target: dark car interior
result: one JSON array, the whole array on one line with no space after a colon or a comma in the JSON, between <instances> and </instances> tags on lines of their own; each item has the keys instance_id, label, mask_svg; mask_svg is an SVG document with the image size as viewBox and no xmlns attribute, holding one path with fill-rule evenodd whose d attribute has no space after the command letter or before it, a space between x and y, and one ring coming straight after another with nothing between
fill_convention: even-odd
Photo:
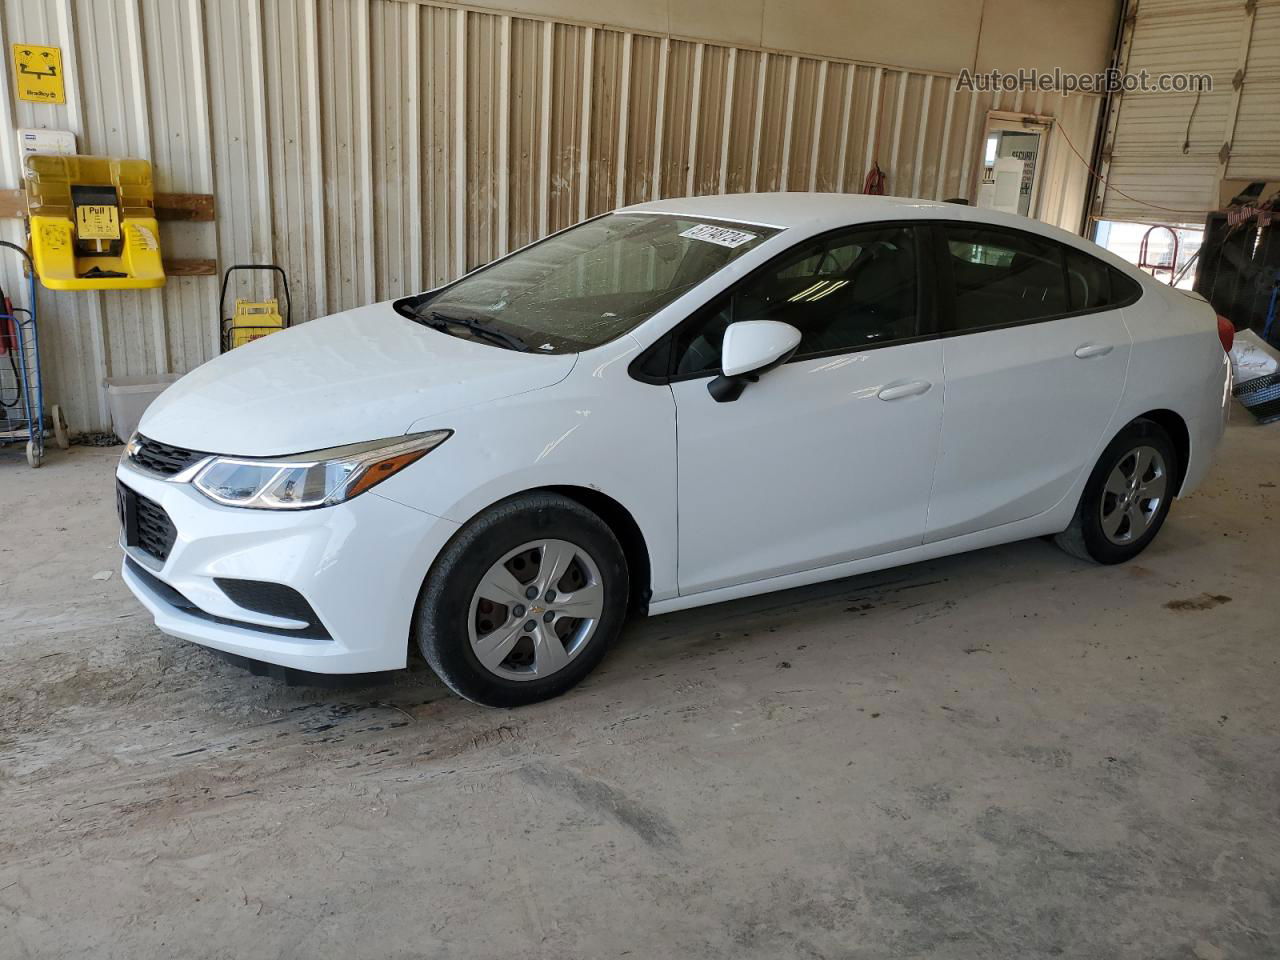
<instances>
[{"instance_id":1,"label":"dark car interior","mask_svg":"<svg viewBox=\"0 0 1280 960\"><path fill-rule=\"evenodd\" d=\"M955 294L955 319L957 328L966 329L997 323L1016 322L1069 311L1061 255L1055 251L1046 251L1044 257L1038 253L1017 252L1003 258L1004 262L977 259L970 255L958 255L953 242L951 265Z\"/></svg>"},{"instance_id":2,"label":"dark car interior","mask_svg":"<svg viewBox=\"0 0 1280 960\"><path fill-rule=\"evenodd\" d=\"M719 369L722 340L729 323L747 320L775 320L793 325L802 333L798 356L850 349L911 336L916 332L918 288L914 239L909 229L889 229L852 237L845 235L811 247L774 270L768 270L710 308L702 322L692 324L677 345L676 375L690 375Z\"/></svg>"}]
</instances>

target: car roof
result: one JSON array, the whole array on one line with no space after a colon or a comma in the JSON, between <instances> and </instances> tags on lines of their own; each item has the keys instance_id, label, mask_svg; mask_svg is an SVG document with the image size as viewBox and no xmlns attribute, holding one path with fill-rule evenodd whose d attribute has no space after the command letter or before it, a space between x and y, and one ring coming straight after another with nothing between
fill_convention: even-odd
<instances>
[{"instance_id":1,"label":"car roof","mask_svg":"<svg viewBox=\"0 0 1280 960\"><path fill-rule=\"evenodd\" d=\"M656 212L733 220L782 228L809 227L820 229L866 220L880 220L920 216L915 211L926 208L936 216L944 216L958 205L905 198L833 193L775 192L713 195L663 199L622 208L628 212Z\"/></svg>"},{"instance_id":2,"label":"car roof","mask_svg":"<svg viewBox=\"0 0 1280 960\"><path fill-rule=\"evenodd\" d=\"M1078 235L1035 219L963 204L914 198L839 193L774 192L766 193L726 194L664 199L620 208L619 212L652 212L740 222L797 231L806 236L858 223L897 220L943 220L1000 226L1037 234L1080 249L1104 260L1132 275L1145 275L1117 256Z\"/></svg>"}]
</instances>

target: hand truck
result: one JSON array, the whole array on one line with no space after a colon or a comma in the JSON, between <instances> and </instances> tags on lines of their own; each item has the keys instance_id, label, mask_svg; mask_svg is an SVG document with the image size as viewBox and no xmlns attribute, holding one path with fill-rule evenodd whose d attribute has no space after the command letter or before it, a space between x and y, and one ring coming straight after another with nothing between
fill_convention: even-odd
<instances>
[{"instance_id":1,"label":"hand truck","mask_svg":"<svg viewBox=\"0 0 1280 960\"><path fill-rule=\"evenodd\" d=\"M272 264L236 264L226 269L221 288L219 306L219 315L222 319L221 336L221 352L225 353L244 344L287 328L291 325L291 302L287 276L280 266ZM262 301L253 301L237 298L235 302L235 313L228 317L225 310L228 285L233 271L271 271L279 274L283 287L286 311L283 317L279 312L278 301L275 297Z\"/></svg>"}]
</instances>

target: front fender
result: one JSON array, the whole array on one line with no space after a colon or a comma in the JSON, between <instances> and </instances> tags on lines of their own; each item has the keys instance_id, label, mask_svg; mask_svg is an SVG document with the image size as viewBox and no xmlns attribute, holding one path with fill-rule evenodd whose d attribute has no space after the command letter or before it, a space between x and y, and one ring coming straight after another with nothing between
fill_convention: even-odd
<instances>
[{"instance_id":1,"label":"front fender","mask_svg":"<svg viewBox=\"0 0 1280 960\"><path fill-rule=\"evenodd\" d=\"M625 363L613 364L623 375L607 378L576 374L560 385L414 424L413 431L448 427L455 434L417 463L379 485L379 495L462 525L499 500L530 490L554 486L584 487L607 495L629 511L643 535L650 557L654 601L676 596L676 461L674 400L668 387L638 383L625 375Z\"/></svg>"}]
</instances>

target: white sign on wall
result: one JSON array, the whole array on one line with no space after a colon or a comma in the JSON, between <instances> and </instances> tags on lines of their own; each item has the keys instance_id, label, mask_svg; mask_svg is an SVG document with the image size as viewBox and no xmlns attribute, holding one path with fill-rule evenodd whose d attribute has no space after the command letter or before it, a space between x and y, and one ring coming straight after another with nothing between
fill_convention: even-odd
<instances>
[{"instance_id":1,"label":"white sign on wall","mask_svg":"<svg viewBox=\"0 0 1280 960\"><path fill-rule=\"evenodd\" d=\"M76 151L76 137L71 131L42 129L19 129L17 133L20 159L33 154L75 155Z\"/></svg>"}]
</instances>

